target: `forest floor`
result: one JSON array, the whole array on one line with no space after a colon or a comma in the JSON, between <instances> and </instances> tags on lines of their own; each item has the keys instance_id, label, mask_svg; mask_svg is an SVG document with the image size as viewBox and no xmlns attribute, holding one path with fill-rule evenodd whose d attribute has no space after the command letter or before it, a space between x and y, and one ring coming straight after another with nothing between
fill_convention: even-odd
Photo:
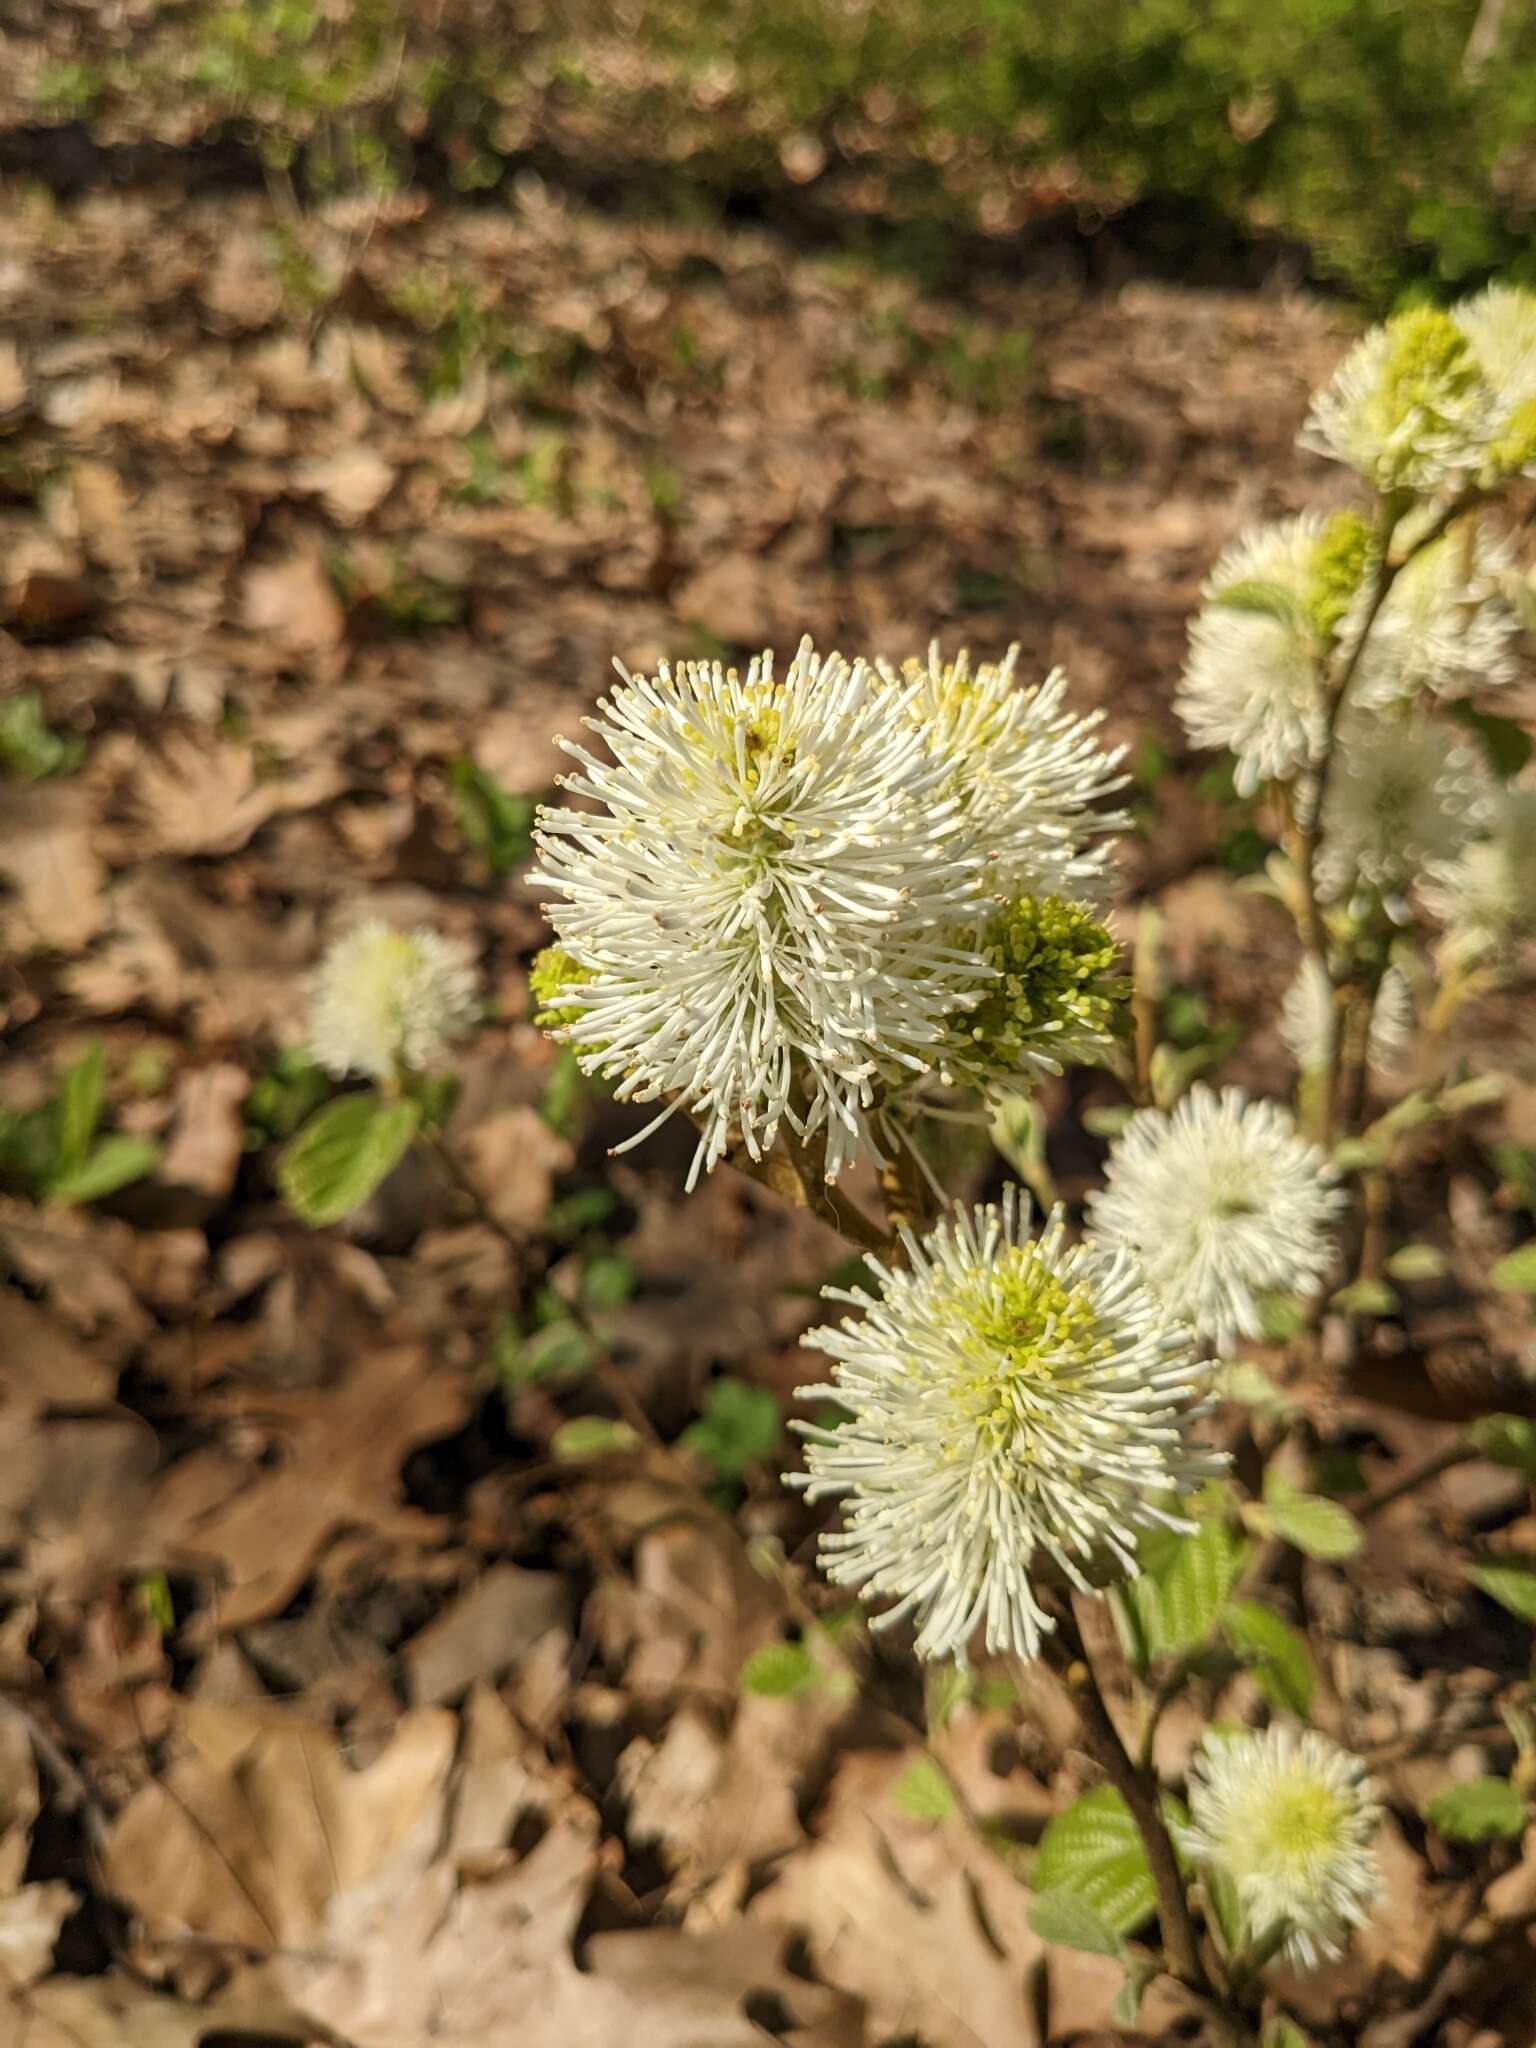
<instances>
[{"instance_id":1,"label":"forest floor","mask_svg":"<svg viewBox=\"0 0 1536 2048\"><path fill-rule=\"evenodd\" d=\"M817 643L900 659L930 642L1067 670L1133 773L1121 930L1147 901L1165 913L1164 1029L1229 1080L1289 1088L1275 1012L1296 960L1281 914L1249 886L1263 837L1219 770L1187 754L1169 702L1202 576L1245 525L1344 497L1342 481L1293 447L1306 400L1350 337L1346 316L1286 285L1229 294L1053 266L938 299L865 263L740 229L614 220L530 177L493 205L395 195L285 220L261 192L14 189L0 256L0 1096L25 1112L93 1040L105 1048L107 1123L161 1147L155 1171L93 1207L0 1204L0 2041L7 2048L271 2048L297 2042L440 2048L1004 2048L1105 2037L1120 1971L1111 1960L1043 1948L1018 1875L1051 1812L1092 1777L1054 1680L980 1665L967 1685L924 1690L900 1636L870 1636L812 1569L816 1516L779 1484L816 1290L847 1247L726 1170L685 1199L680 1132L611 1159L636 1116L585 1085L528 1020L527 963L547 935L525 870L527 817L618 655L627 665ZM1386 1902L1350 1959L1296 1991L1320 2039L1522 2048L1536 2026L1536 1860L1516 1844L1455 1850L1416 1819L1424 1797L1503 1735L1496 1704L1529 1664L1525 1631L1464 1583L1467 1544L1532 1534L1521 1475L1465 1465L1376 1518L1347 1567L1295 1559L1270 1592L1326 1649L1320 1715L1370 1759L1387 1793ZM372 914L439 927L481 971L491 1014L465 1051L448 1146L491 1220L425 1155L337 1229L306 1230L276 1200L272 1163L314 1085L300 1060L308 979L328 939ZM1531 1317L1517 1302L1430 1300L1422 1323L1451 1364L1436 1378L1408 1358L1365 1387L1294 1388L1321 1451L1366 1490L1451 1439L1456 1356L1530 1361ZM1426 1163L1426 1231L1481 1273L1514 1234L1472 1152ZM1051 1169L1070 1202L1099 1158L1079 1082L1046 1091ZM594 1461L559 1454L571 1417L612 1415L615 1384L655 1439ZM1536 1139L1536 1035L1526 1019L1506 1112L1516 1139ZM1204 1717L1193 1700L1167 1715L1159 1757L1176 1771ZM1139 2024L1155 2040L1188 2024L1154 1994Z\"/></svg>"}]
</instances>

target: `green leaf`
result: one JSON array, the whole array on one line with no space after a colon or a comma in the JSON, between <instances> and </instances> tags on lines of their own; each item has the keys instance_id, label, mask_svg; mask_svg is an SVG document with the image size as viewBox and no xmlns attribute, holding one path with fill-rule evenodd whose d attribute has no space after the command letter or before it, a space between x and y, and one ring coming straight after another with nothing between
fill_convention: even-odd
<instances>
[{"instance_id":1,"label":"green leaf","mask_svg":"<svg viewBox=\"0 0 1536 2048\"><path fill-rule=\"evenodd\" d=\"M97 1040L61 1074L54 1104L55 1173L66 1173L83 1165L100 1122L105 1092L105 1058L102 1044Z\"/></svg>"},{"instance_id":2,"label":"green leaf","mask_svg":"<svg viewBox=\"0 0 1536 2048\"><path fill-rule=\"evenodd\" d=\"M1220 1365L1217 1369L1217 1390L1221 1398L1249 1407L1266 1416L1281 1417L1289 1415L1296 1406L1295 1400L1252 1360L1238 1359Z\"/></svg>"},{"instance_id":3,"label":"green leaf","mask_svg":"<svg viewBox=\"0 0 1536 2048\"><path fill-rule=\"evenodd\" d=\"M1331 1298L1331 1306L1345 1313L1378 1318L1394 1314L1399 1306L1399 1300L1393 1289L1380 1280L1362 1278L1335 1292Z\"/></svg>"},{"instance_id":4,"label":"green leaf","mask_svg":"<svg viewBox=\"0 0 1536 2048\"><path fill-rule=\"evenodd\" d=\"M1536 1624L1536 1570L1522 1564L1490 1562L1466 1565L1466 1576L1477 1587L1521 1619Z\"/></svg>"},{"instance_id":5,"label":"green leaf","mask_svg":"<svg viewBox=\"0 0 1536 2048\"><path fill-rule=\"evenodd\" d=\"M1151 1656L1177 1654L1202 1642L1209 1636L1240 1568L1244 1547L1240 1538L1230 1530L1219 1506L1205 1513L1192 1535L1159 1532L1156 1543L1143 1545L1144 1574L1130 1583L1127 1594L1139 1617Z\"/></svg>"},{"instance_id":6,"label":"green leaf","mask_svg":"<svg viewBox=\"0 0 1536 2048\"><path fill-rule=\"evenodd\" d=\"M1082 1952L1114 1957L1121 1953L1122 1943L1116 1931L1079 1892L1064 1889L1036 1891L1027 1908L1029 1926L1042 1940Z\"/></svg>"},{"instance_id":7,"label":"green leaf","mask_svg":"<svg viewBox=\"0 0 1536 2048\"><path fill-rule=\"evenodd\" d=\"M1246 1946L1249 1938L1247 1922L1236 1883L1227 1872L1213 1865L1206 1865L1200 1872L1200 1885L1209 1918L1217 1930L1223 1955L1234 1957Z\"/></svg>"},{"instance_id":8,"label":"green leaf","mask_svg":"<svg viewBox=\"0 0 1536 2048\"><path fill-rule=\"evenodd\" d=\"M703 1393L703 1415L684 1429L678 1440L680 1446L708 1462L722 1479L736 1479L774 1450L781 1437L781 1414L778 1402L770 1391L728 1376L710 1382Z\"/></svg>"},{"instance_id":9,"label":"green leaf","mask_svg":"<svg viewBox=\"0 0 1536 2048\"><path fill-rule=\"evenodd\" d=\"M1127 1960L1125 1972L1111 2009L1111 2017L1118 2026L1128 2029L1136 2027L1145 1993L1150 1984L1160 1972L1160 1963L1152 1958L1135 1957Z\"/></svg>"},{"instance_id":10,"label":"green leaf","mask_svg":"<svg viewBox=\"0 0 1536 2048\"><path fill-rule=\"evenodd\" d=\"M582 1273L581 1291L583 1301L589 1308L600 1309L617 1307L628 1301L634 1292L637 1277L633 1262L618 1254L601 1254L589 1260Z\"/></svg>"},{"instance_id":11,"label":"green leaf","mask_svg":"<svg viewBox=\"0 0 1536 2048\"><path fill-rule=\"evenodd\" d=\"M556 1429L551 1440L551 1450L557 1459L575 1462L632 1451L639 1441L633 1428L621 1420L592 1416L572 1418Z\"/></svg>"},{"instance_id":12,"label":"green leaf","mask_svg":"<svg viewBox=\"0 0 1536 2048\"><path fill-rule=\"evenodd\" d=\"M371 1092L338 1097L313 1114L279 1156L276 1171L277 1186L289 1207L305 1222L318 1227L337 1222L365 1202L404 1155L419 1125L419 1106L408 1100L386 1101Z\"/></svg>"},{"instance_id":13,"label":"green leaf","mask_svg":"<svg viewBox=\"0 0 1536 2048\"><path fill-rule=\"evenodd\" d=\"M1307 1316L1306 1305L1294 1296L1281 1293L1268 1293L1260 1297L1258 1304L1262 1333L1266 1341L1272 1343L1286 1343L1305 1327Z\"/></svg>"},{"instance_id":14,"label":"green leaf","mask_svg":"<svg viewBox=\"0 0 1536 2048\"><path fill-rule=\"evenodd\" d=\"M84 1162L72 1171L50 1177L45 1189L47 1201L57 1206L79 1206L100 1200L152 1172L162 1153L157 1143L123 1134L109 1134L94 1147Z\"/></svg>"},{"instance_id":15,"label":"green leaf","mask_svg":"<svg viewBox=\"0 0 1536 2048\"><path fill-rule=\"evenodd\" d=\"M1315 2048L1313 2037L1306 2033L1288 2017L1282 2016L1275 2019L1266 2030L1263 2036L1263 2048Z\"/></svg>"},{"instance_id":16,"label":"green leaf","mask_svg":"<svg viewBox=\"0 0 1536 2048\"><path fill-rule=\"evenodd\" d=\"M1306 629L1305 608L1292 592L1280 584L1258 579L1242 579L1227 585L1217 591L1212 602L1218 607L1263 615L1298 631Z\"/></svg>"},{"instance_id":17,"label":"green leaf","mask_svg":"<svg viewBox=\"0 0 1536 2048\"><path fill-rule=\"evenodd\" d=\"M915 1758L891 1788L891 1798L899 1810L911 1818L931 1822L940 1822L950 1817L956 1809L954 1791L946 1774L930 1755Z\"/></svg>"},{"instance_id":18,"label":"green leaf","mask_svg":"<svg viewBox=\"0 0 1536 2048\"><path fill-rule=\"evenodd\" d=\"M1080 1896L1117 1935L1130 1934L1148 1918L1155 1907L1155 1889L1139 1834L1119 1792L1104 1784L1089 1791L1051 1820L1040 1842L1032 1879L1037 1894L1068 1891Z\"/></svg>"},{"instance_id":19,"label":"green leaf","mask_svg":"<svg viewBox=\"0 0 1536 2048\"><path fill-rule=\"evenodd\" d=\"M47 724L41 696L37 691L22 691L0 708L0 770L31 781L66 772L77 764L85 750L79 738L57 736Z\"/></svg>"},{"instance_id":20,"label":"green leaf","mask_svg":"<svg viewBox=\"0 0 1536 2048\"><path fill-rule=\"evenodd\" d=\"M1423 1817L1443 1834L1454 1839L1474 1842L1500 1838L1513 1838L1523 1833L1527 1819L1526 1801L1508 1780L1494 1777L1481 1777L1449 1787L1431 1797L1423 1806Z\"/></svg>"},{"instance_id":21,"label":"green leaf","mask_svg":"<svg viewBox=\"0 0 1536 2048\"><path fill-rule=\"evenodd\" d=\"M1511 1141L1501 1141L1491 1148L1493 1161L1521 1207L1536 1215L1536 1150Z\"/></svg>"},{"instance_id":22,"label":"green leaf","mask_svg":"<svg viewBox=\"0 0 1536 2048\"><path fill-rule=\"evenodd\" d=\"M1355 1554L1364 1539L1355 1517L1339 1503L1296 1490L1273 1466L1266 1471L1264 1483L1264 1510L1271 1532L1307 1555L1318 1559L1339 1559Z\"/></svg>"},{"instance_id":23,"label":"green leaf","mask_svg":"<svg viewBox=\"0 0 1536 2048\"><path fill-rule=\"evenodd\" d=\"M1253 1668L1258 1685L1272 1703L1304 1720L1308 1714L1315 1680L1307 1645L1301 1635L1260 1603L1253 1601L1232 1602L1222 1614L1222 1626L1235 1651Z\"/></svg>"},{"instance_id":24,"label":"green leaf","mask_svg":"<svg viewBox=\"0 0 1536 2048\"><path fill-rule=\"evenodd\" d=\"M1496 1414L1477 1418L1467 1426L1466 1436L1475 1449L1493 1462L1521 1471L1536 1479L1536 1421L1521 1416Z\"/></svg>"},{"instance_id":25,"label":"green leaf","mask_svg":"<svg viewBox=\"0 0 1536 2048\"><path fill-rule=\"evenodd\" d=\"M750 1654L741 1668L738 1683L742 1693L769 1698L791 1698L806 1693L816 1682L817 1670L809 1648L802 1642L780 1642L764 1645Z\"/></svg>"},{"instance_id":26,"label":"green leaf","mask_svg":"<svg viewBox=\"0 0 1536 2048\"><path fill-rule=\"evenodd\" d=\"M1502 1290L1536 1294L1536 1241L1532 1241L1500 1259L1492 1268L1489 1277L1491 1284Z\"/></svg>"},{"instance_id":27,"label":"green leaf","mask_svg":"<svg viewBox=\"0 0 1536 2048\"><path fill-rule=\"evenodd\" d=\"M1437 1246L1429 1243L1410 1243L1402 1246L1386 1260L1386 1269L1393 1279L1404 1282L1431 1280L1441 1277L1447 1270L1447 1259Z\"/></svg>"}]
</instances>

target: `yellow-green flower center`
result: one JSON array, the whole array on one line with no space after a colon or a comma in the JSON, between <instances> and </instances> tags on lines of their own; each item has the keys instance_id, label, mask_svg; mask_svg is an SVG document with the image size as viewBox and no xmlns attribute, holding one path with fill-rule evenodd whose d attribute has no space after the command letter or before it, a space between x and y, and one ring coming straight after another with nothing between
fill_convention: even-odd
<instances>
[{"instance_id":1,"label":"yellow-green flower center","mask_svg":"<svg viewBox=\"0 0 1536 2048\"><path fill-rule=\"evenodd\" d=\"M1467 339L1448 313L1424 306L1403 313L1388 323L1389 346L1377 385L1365 405L1366 430L1388 449L1400 447L1404 458L1410 458L1421 435L1456 428L1458 411L1483 380Z\"/></svg>"},{"instance_id":2,"label":"yellow-green flower center","mask_svg":"<svg viewBox=\"0 0 1536 2048\"><path fill-rule=\"evenodd\" d=\"M1356 513L1342 512L1328 520L1313 552L1305 607L1309 621L1321 639L1331 641L1356 598L1370 555L1370 530L1365 520Z\"/></svg>"},{"instance_id":3,"label":"yellow-green flower center","mask_svg":"<svg viewBox=\"0 0 1536 2048\"><path fill-rule=\"evenodd\" d=\"M1068 1284L1042 1260L1033 1245L1012 1248L987 1274L981 1298L955 1302L956 1319L966 1327L965 1364L953 1388L959 1421L994 1447L1009 1445L1027 1459L1028 1447L1017 1435L1053 1382L1108 1354L1113 1347L1103 1331L1087 1287Z\"/></svg>"},{"instance_id":4,"label":"yellow-green flower center","mask_svg":"<svg viewBox=\"0 0 1536 2048\"><path fill-rule=\"evenodd\" d=\"M1316 1779L1299 1777L1272 1790L1256 1817L1252 1842L1237 1845L1237 1860L1254 1862L1261 1868L1276 1870L1304 1868L1337 1852L1346 1815L1345 1803L1336 1789Z\"/></svg>"}]
</instances>

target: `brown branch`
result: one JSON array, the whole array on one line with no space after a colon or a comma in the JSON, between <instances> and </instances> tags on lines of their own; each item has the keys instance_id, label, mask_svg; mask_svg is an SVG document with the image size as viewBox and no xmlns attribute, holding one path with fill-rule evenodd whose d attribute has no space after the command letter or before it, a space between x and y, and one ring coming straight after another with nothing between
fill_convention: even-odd
<instances>
[{"instance_id":1,"label":"brown branch","mask_svg":"<svg viewBox=\"0 0 1536 2048\"><path fill-rule=\"evenodd\" d=\"M1169 1833L1159 1807L1155 1778L1133 1762L1106 1704L1093 1663L1071 1603L1059 1608L1059 1640L1082 1671L1081 1681L1071 1688L1085 1747L1121 1795L1142 1839L1154 1884L1164 1947L1173 1974L1183 1983L1209 1996L1212 1991L1200 1954L1196 1930Z\"/></svg>"}]
</instances>

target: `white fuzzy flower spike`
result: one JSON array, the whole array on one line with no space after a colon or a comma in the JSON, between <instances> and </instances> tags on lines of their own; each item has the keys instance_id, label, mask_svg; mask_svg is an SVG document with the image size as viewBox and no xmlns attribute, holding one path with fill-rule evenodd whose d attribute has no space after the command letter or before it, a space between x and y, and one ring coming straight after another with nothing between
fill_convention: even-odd
<instances>
[{"instance_id":1,"label":"white fuzzy flower spike","mask_svg":"<svg viewBox=\"0 0 1536 2048\"><path fill-rule=\"evenodd\" d=\"M1434 866L1423 892L1427 907L1444 924L1455 955L1467 961L1498 952L1536 933L1536 788L1526 787L1501 791L1493 803L1487 836L1465 847L1457 857Z\"/></svg>"},{"instance_id":2,"label":"white fuzzy flower spike","mask_svg":"<svg viewBox=\"0 0 1536 2048\"><path fill-rule=\"evenodd\" d=\"M1299 1135L1290 1114L1273 1102L1248 1100L1239 1089L1216 1092L1199 1084L1171 1111L1139 1110L1109 1151L1104 1189L1089 1195L1089 1223L1096 1239L1137 1252L1153 1289L1170 1310L1220 1345L1262 1334L1259 1297L1271 1290L1308 1291L1324 1278L1335 1254L1329 1227L1346 1203L1323 1154Z\"/></svg>"},{"instance_id":3,"label":"white fuzzy flower spike","mask_svg":"<svg viewBox=\"0 0 1536 2048\"><path fill-rule=\"evenodd\" d=\"M1021 688L1016 677L1017 645L999 662L972 666L965 651L946 664L934 642L925 663L909 659L898 672L882 661L877 670L924 729L929 750L949 764L948 788L963 813L967 835L984 862L988 893L999 903L1023 896L1092 896L1102 885L1110 854L1103 837L1126 821L1097 807L1126 781L1118 768L1123 750L1106 751L1096 736L1103 714L1077 715L1064 707L1068 678L1056 669L1040 685Z\"/></svg>"},{"instance_id":4,"label":"white fuzzy flower spike","mask_svg":"<svg viewBox=\"0 0 1536 2048\"><path fill-rule=\"evenodd\" d=\"M611 764L567 742L582 769L563 785L604 810L543 809L536 834L543 882L561 899L547 908L561 942L587 977L560 994L584 1066L612 1077L619 1097L689 1108L703 1128L690 1182L719 1161L736 1134L754 1158L770 1147L782 1119L801 1132L826 1127L829 1176L867 1140L876 1051L920 1073L949 1004L942 980L957 958L948 930L979 911L978 858L967 846L954 800L943 793L947 765L928 750L922 730L865 665L817 655L807 640L780 682L765 655L742 674L715 664L662 665L656 677L628 676L589 724L613 757Z\"/></svg>"},{"instance_id":5,"label":"white fuzzy flower spike","mask_svg":"<svg viewBox=\"0 0 1536 2048\"><path fill-rule=\"evenodd\" d=\"M1188 1442L1187 1427L1210 1407L1210 1369L1195 1360L1188 1331L1148 1292L1132 1256L1068 1242L1059 1210L1036 1239L1029 1236L1029 1204L1010 1187L1001 1205L956 1213L921 1241L906 1237L910 1268L895 1272L871 1261L878 1292L826 1290L863 1313L803 1339L833 1357L832 1385L800 1389L802 1398L835 1400L850 1416L832 1429L806 1424L808 1474L790 1476L813 1497L844 1497L845 1530L823 1538L823 1563L831 1579L897 1602L877 1625L913 1616L920 1657L961 1656L978 1627L989 1649L1033 1656L1053 1623L1036 1597L1030 1577L1051 1570L1083 1591L1135 1574L1138 1530L1189 1526L1167 1504L1223 1468L1224 1459Z\"/></svg>"},{"instance_id":6,"label":"white fuzzy flower spike","mask_svg":"<svg viewBox=\"0 0 1536 2048\"><path fill-rule=\"evenodd\" d=\"M663 665L654 679L628 675L590 723L613 759L567 745L582 766L564 785L603 810L543 809L538 820L539 880L561 899L547 908L577 977L540 995L585 1069L608 1075L621 1098L688 1109L703 1129L689 1185L737 1143L760 1158L784 1122L803 1136L825 1131L825 1171L833 1179L863 1146L878 1152L876 1101L939 1065L950 1021L992 972L982 953L988 919L999 904L1102 864L1081 852L1081 835L1108 827L1086 809L1108 784L1105 757L1082 722L1062 712L1056 680L1033 692L1015 688L1010 665L959 680L950 712L933 706L933 676L917 668L905 678L816 653L806 640L781 681L766 653L743 674L712 664Z\"/></svg>"},{"instance_id":7,"label":"white fuzzy flower spike","mask_svg":"<svg viewBox=\"0 0 1536 2048\"><path fill-rule=\"evenodd\" d=\"M1486 462L1490 442L1501 428L1504 412L1466 337L1451 314L1420 306L1374 328L1350 351L1328 385L1316 396L1299 438L1300 445L1350 465L1381 492L1451 490L1475 478Z\"/></svg>"},{"instance_id":8,"label":"white fuzzy flower spike","mask_svg":"<svg viewBox=\"0 0 1536 2048\"><path fill-rule=\"evenodd\" d=\"M1207 601L1191 626L1190 654L1176 699L1176 709L1197 747L1230 749L1237 757L1236 784L1241 794L1252 795L1264 780L1289 778L1318 755L1327 736L1318 636L1309 619L1316 560L1327 522L1306 514L1247 535L1223 552L1203 590ZM1277 593L1267 606L1256 602L1259 592Z\"/></svg>"},{"instance_id":9,"label":"white fuzzy flower spike","mask_svg":"<svg viewBox=\"0 0 1536 2048\"><path fill-rule=\"evenodd\" d=\"M1361 884L1399 898L1417 878L1459 854L1490 816L1493 789L1476 747L1449 737L1444 727L1426 720L1380 717L1352 707L1341 721L1322 816L1321 842L1316 867L1320 892L1327 901L1347 900Z\"/></svg>"},{"instance_id":10,"label":"white fuzzy flower spike","mask_svg":"<svg viewBox=\"0 0 1536 2048\"><path fill-rule=\"evenodd\" d=\"M1399 705L1426 691L1440 698L1463 694L1470 683L1482 688L1507 682L1517 673L1514 653L1519 621L1502 593L1514 567L1510 549L1471 520L1463 520L1439 540L1413 554L1395 580L1369 631L1350 689L1350 704L1361 708ZM1359 632L1367 599L1363 593L1340 631L1348 644Z\"/></svg>"},{"instance_id":11,"label":"white fuzzy flower spike","mask_svg":"<svg viewBox=\"0 0 1536 2048\"><path fill-rule=\"evenodd\" d=\"M1536 294L1522 288L1494 285L1453 308L1451 316L1469 344L1479 367L1507 411L1536 398Z\"/></svg>"},{"instance_id":12,"label":"white fuzzy flower spike","mask_svg":"<svg viewBox=\"0 0 1536 2048\"><path fill-rule=\"evenodd\" d=\"M1340 1954L1351 1931L1365 1922L1384 1890L1372 1841L1382 1816L1362 1762L1317 1734L1273 1726L1260 1734L1204 1736L1188 1781L1192 1825L1180 1831L1185 1853L1233 1880L1254 1941L1285 1929L1282 1958L1294 1967L1309 1970Z\"/></svg>"},{"instance_id":13,"label":"white fuzzy flower spike","mask_svg":"<svg viewBox=\"0 0 1536 2048\"><path fill-rule=\"evenodd\" d=\"M376 919L364 922L337 940L324 956L315 980L308 1039L314 1060L338 1076L353 1073L384 1079L431 1068L445 1053L449 1042L470 1030L477 1011L477 979L439 935L426 928L402 934Z\"/></svg>"}]
</instances>

